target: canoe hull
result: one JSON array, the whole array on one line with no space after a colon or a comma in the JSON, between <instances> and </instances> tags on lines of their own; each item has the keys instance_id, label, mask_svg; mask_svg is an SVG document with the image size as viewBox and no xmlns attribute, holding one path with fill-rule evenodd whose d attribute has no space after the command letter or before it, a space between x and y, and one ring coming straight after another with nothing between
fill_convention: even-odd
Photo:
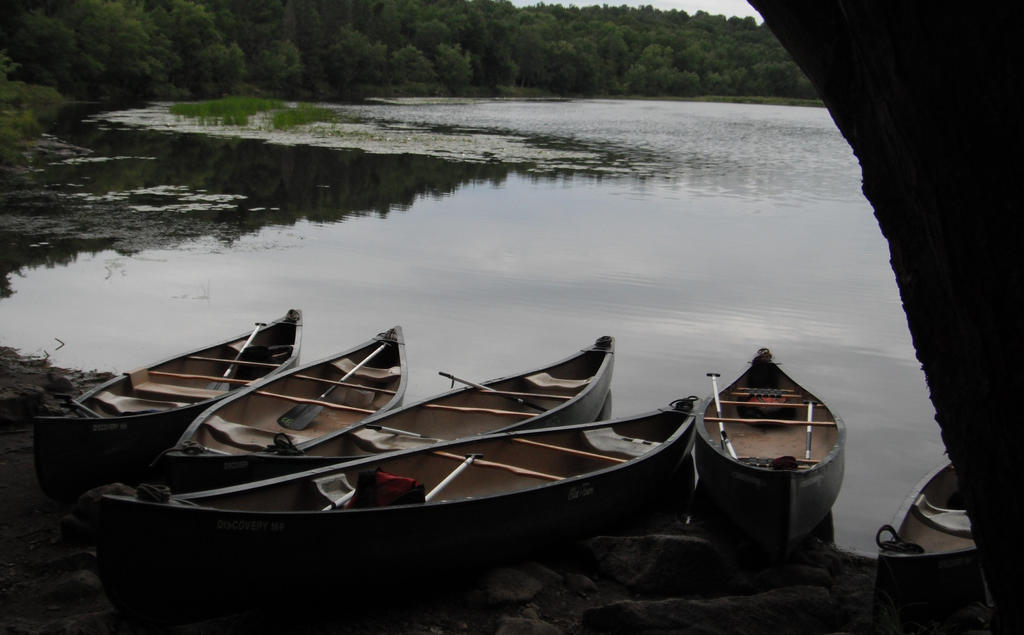
<instances>
[{"instance_id":1,"label":"canoe hull","mask_svg":"<svg viewBox=\"0 0 1024 635\"><path fill-rule=\"evenodd\" d=\"M917 554L880 553L877 562L875 594L875 615L894 612L902 623L926 624L931 621L941 621L954 611L975 601L982 602L986 601L986 590L977 549L972 548L952 552Z\"/></svg>"},{"instance_id":2,"label":"canoe hull","mask_svg":"<svg viewBox=\"0 0 1024 635\"><path fill-rule=\"evenodd\" d=\"M163 474L173 492L184 492L223 487L234 484L286 474L335 462L337 458L303 463L288 462L292 458L304 458L262 453L225 454L221 452L189 451L188 444L196 430L203 422L235 401L245 399L255 390L272 389L271 383L288 381L288 375L303 374L309 370L367 348L375 348L385 341L394 343L396 348L395 361L401 372L395 394L375 412L382 413L401 406L406 391L408 375L403 334L401 328L397 326L344 352L307 364L302 365L246 388L198 414L191 423L170 445L178 446L162 455Z\"/></svg>"},{"instance_id":3,"label":"canoe hull","mask_svg":"<svg viewBox=\"0 0 1024 635\"><path fill-rule=\"evenodd\" d=\"M82 416L38 417L33 420L34 438L34 463L38 481L43 492L51 498L67 501L94 487L112 482L137 483L160 475L153 465L162 452L173 446L191 421L221 398L214 398L167 410L117 416L87 416L87 408L78 408ZM283 323L294 324L294 335L291 354L270 375L292 368L298 360L301 337L301 315L296 311L294 320L283 318L267 326L267 330ZM122 374L91 390L75 400L78 404L124 380ZM175 356L151 366L175 361ZM243 340L248 334L240 335Z\"/></svg>"},{"instance_id":4,"label":"canoe hull","mask_svg":"<svg viewBox=\"0 0 1024 635\"><path fill-rule=\"evenodd\" d=\"M947 507L949 497L958 489L955 473L948 462L928 473L904 501L888 527L896 529L899 536L924 548L923 554L880 549L877 561L874 607L876 619L891 625L896 619L905 624L923 624L942 621L956 610L973 602L987 602L987 591L976 546L968 536L948 536L922 522L912 512L913 507L922 493L934 503Z\"/></svg>"},{"instance_id":5,"label":"canoe hull","mask_svg":"<svg viewBox=\"0 0 1024 635\"><path fill-rule=\"evenodd\" d=\"M841 488L844 474L844 454L840 451L826 463L805 471L778 471L741 465L712 446L713 441L698 431L698 438L695 443L694 456L700 480L699 484L737 527L753 540L770 559L777 561L785 559L804 538L812 533L819 524L828 516Z\"/></svg>"},{"instance_id":6,"label":"canoe hull","mask_svg":"<svg viewBox=\"0 0 1024 635\"><path fill-rule=\"evenodd\" d=\"M771 359L767 349L768 361L758 360L720 393L728 433L740 457L754 451L754 456L767 458L748 462L733 459L722 445L717 422L712 418L717 414L713 395L698 417L694 456L699 478L699 486L730 519L739 528L774 562L785 560L803 539L812 533L828 517L841 488L845 465L845 427L842 421L815 396L783 372ZM801 425L806 400L819 404L815 409L814 462L804 463L797 469L772 469L770 461L784 455L789 462L804 457L806 426ZM735 395L766 389L789 393L785 402L760 401L769 408L759 408Z\"/></svg>"},{"instance_id":7,"label":"canoe hull","mask_svg":"<svg viewBox=\"0 0 1024 635\"><path fill-rule=\"evenodd\" d=\"M329 443L331 434L323 439L298 445L307 453L296 456L267 453L257 453L226 458L200 454L189 458L190 462L198 466L211 466L204 473L220 484L239 483L291 474L347 460L357 460L366 456L330 452L318 453L317 446ZM601 355L600 365L587 387L571 400L525 421L516 424L493 428L488 433L533 429L592 422L607 414L610 403L610 387L614 366L613 341L609 338L605 348L601 339L590 349L583 351L583 355ZM402 407L379 411L363 420L368 423L403 426L391 422L404 415L403 411L411 411L426 404L445 401L476 390L465 386ZM172 489L177 492L195 490L199 480L190 477L187 486L184 479L172 478ZM485 385L505 384L516 375L486 381ZM577 356L572 356L551 365L556 368ZM180 452L168 452L168 459L177 460Z\"/></svg>"},{"instance_id":8,"label":"canoe hull","mask_svg":"<svg viewBox=\"0 0 1024 635\"><path fill-rule=\"evenodd\" d=\"M300 587L304 598L323 579L318 572L335 571L322 589L335 598L384 582L391 588L415 589L415 583L436 583L442 577L524 556L554 542L591 535L633 515L666 492L676 471L689 455L693 442L693 416L677 413L678 430L671 441L633 462L517 492L425 504L325 512L251 512L144 502L124 497L103 498L98 553L100 574L109 597L120 610L139 617L177 623L193 621L252 606L266 600L288 598ZM176 571L187 571L188 584L181 583ZM434 447L453 447L454 442Z\"/></svg>"}]
</instances>

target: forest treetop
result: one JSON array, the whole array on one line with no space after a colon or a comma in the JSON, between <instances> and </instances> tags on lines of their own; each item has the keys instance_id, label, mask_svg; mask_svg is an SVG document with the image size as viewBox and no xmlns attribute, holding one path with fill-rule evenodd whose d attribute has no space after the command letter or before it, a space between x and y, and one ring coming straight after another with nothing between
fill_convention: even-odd
<instances>
[{"instance_id":1,"label":"forest treetop","mask_svg":"<svg viewBox=\"0 0 1024 635\"><path fill-rule=\"evenodd\" d=\"M340 99L389 94L516 95L749 96L815 98L815 91L769 30L752 19L660 10L651 7L538 5L518 8L506 0L7 0L0 28L0 45L12 62L11 79L54 87L66 96L83 99L198 98L245 92L306 99Z\"/></svg>"}]
</instances>

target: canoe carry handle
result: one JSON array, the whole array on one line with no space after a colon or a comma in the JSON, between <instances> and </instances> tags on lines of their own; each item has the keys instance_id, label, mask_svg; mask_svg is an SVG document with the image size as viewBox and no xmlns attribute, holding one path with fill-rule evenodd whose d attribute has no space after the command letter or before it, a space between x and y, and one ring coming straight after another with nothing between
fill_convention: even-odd
<instances>
[{"instance_id":1,"label":"canoe carry handle","mask_svg":"<svg viewBox=\"0 0 1024 635\"><path fill-rule=\"evenodd\" d=\"M302 430L308 427L323 409L325 404L314 402L322 402L342 382L347 380L388 346L388 342L384 342L340 379L338 384L331 385L313 402L296 405L278 418L277 423L282 427L294 430Z\"/></svg>"},{"instance_id":2,"label":"canoe carry handle","mask_svg":"<svg viewBox=\"0 0 1024 635\"><path fill-rule=\"evenodd\" d=\"M235 363L239 360L256 336L261 328L267 326L267 323L256 322L254 329L244 344L235 357ZM215 382L207 385L208 389L226 391L231 388L230 384L223 382ZM237 365L233 363L228 366L222 375L222 379L230 377Z\"/></svg>"},{"instance_id":3,"label":"canoe carry handle","mask_svg":"<svg viewBox=\"0 0 1024 635\"><path fill-rule=\"evenodd\" d=\"M549 408L533 403L517 396L495 390L486 386L458 377L453 374L442 371L439 371L439 375L450 379L453 387L455 382L459 382L482 391L497 394L517 402L522 405L536 410L539 412L546 412Z\"/></svg>"},{"instance_id":4,"label":"canoe carry handle","mask_svg":"<svg viewBox=\"0 0 1024 635\"><path fill-rule=\"evenodd\" d=\"M706 373L711 379L716 409L718 416L719 430L721 439L720 444L723 449L727 450L729 454L733 459L737 459L738 457L724 427L724 423L722 420L722 412L717 381L720 374L712 372Z\"/></svg>"}]
</instances>

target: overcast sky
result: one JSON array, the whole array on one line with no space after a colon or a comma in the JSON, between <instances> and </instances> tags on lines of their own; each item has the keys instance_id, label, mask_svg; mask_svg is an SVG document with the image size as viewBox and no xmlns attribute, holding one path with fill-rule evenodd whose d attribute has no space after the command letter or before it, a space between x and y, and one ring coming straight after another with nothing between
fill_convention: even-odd
<instances>
[{"instance_id":1,"label":"overcast sky","mask_svg":"<svg viewBox=\"0 0 1024 635\"><path fill-rule=\"evenodd\" d=\"M658 9L668 10L675 9L685 11L691 15L701 10L713 15L737 16L744 17L750 16L755 18L759 24L763 21L760 15L744 0L543 0L547 4L558 4L584 6L606 4L612 6L619 6L625 4L631 6L650 5ZM516 6L528 6L538 4L541 0L512 0Z\"/></svg>"}]
</instances>

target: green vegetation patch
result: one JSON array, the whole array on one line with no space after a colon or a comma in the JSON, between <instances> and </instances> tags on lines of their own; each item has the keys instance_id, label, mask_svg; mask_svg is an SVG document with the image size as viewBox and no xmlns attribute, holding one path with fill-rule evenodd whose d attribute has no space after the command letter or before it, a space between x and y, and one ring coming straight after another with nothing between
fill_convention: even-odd
<instances>
[{"instance_id":1,"label":"green vegetation patch","mask_svg":"<svg viewBox=\"0 0 1024 635\"><path fill-rule=\"evenodd\" d=\"M246 126L250 116L259 113L284 108L284 102L280 100L250 97L227 97L214 100L199 102L180 103L174 104L170 107L171 114L198 119L201 124Z\"/></svg>"},{"instance_id":2,"label":"green vegetation patch","mask_svg":"<svg viewBox=\"0 0 1024 635\"><path fill-rule=\"evenodd\" d=\"M304 103L289 107L281 100L250 97L229 97L210 101L179 103L170 106L170 114L197 119L202 125L245 126L249 124L249 117L258 113L269 112L269 124L273 129L282 130L316 122L336 123L340 119L332 109Z\"/></svg>"},{"instance_id":3,"label":"green vegetation patch","mask_svg":"<svg viewBox=\"0 0 1024 635\"><path fill-rule=\"evenodd\" d=\"M273 129L285 129L316 122L325 122L332 123L337 120L335 113L330 109L302 103L294 107L274 112L272 118Z\"/></svg>"},{"instance_id":4,"label":"green vegetation patch","mask_svg":"<svg viewBox=\"0 0 1024 635\"><path fill-rule=\"evenodd\" d=\"M0 50L0 165L12 165L25 163L23 152L28 143L42 133L43 128L38 119L38 112L57 107L64 100L54 88L27 84L20 81L9 81L8 73L15 71L19 65L11 61L5 50Z\"/></svg>"}]
</instances>

